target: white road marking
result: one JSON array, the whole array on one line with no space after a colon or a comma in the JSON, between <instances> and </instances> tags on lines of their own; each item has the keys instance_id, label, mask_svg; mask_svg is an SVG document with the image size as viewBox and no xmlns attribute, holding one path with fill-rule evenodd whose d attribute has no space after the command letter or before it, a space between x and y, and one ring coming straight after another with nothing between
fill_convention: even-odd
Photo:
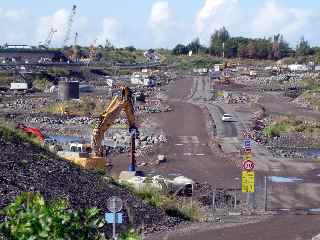
<instances>
[{"instance_id":1,"label":"white road marking","mask_svg":"<svg viewBox=\"0 0 320 240\"><path fill-rule=\"evenodd\" d=\"M177 146L183 146L185 144L174 144Z\"/></svg>"},{"instance_id":2,"label":"white road marking","mask_svg":"<svg viewBox=\"0 0 320 240\"><path fill-rule=\"evenodd\" d=\"M199 153L195 155L199 156L205 156L205 154L201 153Z\"/></svg>"},{"instance_id":3,"label":"white road marking","mask_svg":"<svg viewBox=\"0 0 320 240\"><path fill-rule=\"evenodd\" d=\"M178 136L177 138L183 143L187 144L188 143L199 144L200 142L198 137L196 136Z\"/></svg>"},{"instance_id":4,"label":"white road marking","mask_svg":"<svg viewBox=\"0 0 320 240\"><path fill-rule=\"evenodd\" d=\"M193 155L191 154L193 153L184 153L184 155L189 156Z\"/></svg>"},{"instance_id":5,"label":"white road marking","mask_svg":"<svg viewBox=\"0 0 320 240\"><path fill-rule=\"evenodd\" d=\"M192 143L199 143L199 140L197 136L191 136L191 139Z\"/></svg>"}]
</instances>

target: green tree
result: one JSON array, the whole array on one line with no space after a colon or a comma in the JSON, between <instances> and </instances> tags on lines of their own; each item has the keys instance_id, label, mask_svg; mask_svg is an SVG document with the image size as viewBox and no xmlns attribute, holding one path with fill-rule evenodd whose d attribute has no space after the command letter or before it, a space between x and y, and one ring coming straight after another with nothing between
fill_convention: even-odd
<instances>
[{"instance_id":1,"label":"green tree","mask_svg":"<svg viewBox=\"0 0 320 240\"><path fill-rule=\"evenodd\" d=\"M272 44L271 39L260 39L256 40L256 58L261 59L265 59L270 58L268 59L272 58Z\"/></svg>"},{"instance_id":2,"label":"green tree","mask_svg":"<svg viewBox=\"0 0 320 240\"><path fill-rule=\"evenodd\" d=\"M105 43L105 47L103 47L107 50L114 50L114 47L109 39L106 39Z\"/></svg>"},{"instance_id":3,"label":"green tree","mask_svg":"<svg viewBox=\"0 0 320 240\"><path fill-rule=\"evenodd\" d=\"M137 51L135 50L137 49L133 46L129 46L124 49L127 50L131 52Z\"/></svg>"},{"instance_id":4,"label":"green tree","mask_svg":"<svg viewBox=\"0 0 320 240\"><path fill-rule=\"evenodd\" d=\"M225 27L223 27L220 29L215 31L210 40L210 45L209 50L211 54L218 56L222 56L223 54L223 43L225 43L230 39L230 35L228 31L227 31Z\"/></svg>"},{"instance_id":5,"label":"green tree","mask_svg":"<svg viewBox=\"0 0 320 240\"><path fill-rule=\"evenodd\" d=\"M315 58L316 64L320 64L320 48L319 48L315 50L316 54L316 57Z\"/></svg>"},{"instance_id":6,"label":"green tree","mask_svg":"<svg viewBox=\"0 0 320 240\"><path fill-rule=\"evenodd\" d=\"M304 39L304 37L302 37L299 42L296 48L296 55L299 56L309 56L307 55L311 54L312 50L307 40Z\"/></svg>"},{"instance_id":7,"label":"green tree","mask_svg":"<svg viewBox=\"0 0 320 240\"><path fill-rule=\"evenodd\" d=\"M5 216L5 221L0 224L0 231L7 239L18 240L26 240L33 239L42 240L49 239L53 240L70 239L77 239L81 240L92 239L96 239L100 235L99 230L104 224L103 220L99 216L99 209L94 208L76 211L70 209L66 201L62 200L59 200L49 204L45 202L44 198L39 194L29 193L25 193L15 199L16 200L3 210L0 211L0 215Z\"/></svg>"},{"instance_id":8,"label":"green tree","mask_svg":"<svg viewBox=\"0 0 320 240\"><path fill-rule=\"evenodd\" d=\"M225 43L225 48L224 53L225 51L225 57L232 58L232 57L236 57L238 52L239 43L238 42L235 38L232 38L228 39Z\"/></svg>"},{"instance_id":9,"label":"green tree","mask_svg":"<svg viewBox=\"0 0 320 240\"><path fill-rule=\"evenodd\" d=\"M184 55L188 54L188 49L185 45L181 44L176 45L173 49L172 52L174 55Z\"/></svg>"},{"instance_id":10,"label":"green tree","mask_svg":"<svg viewBox=\"0 0 320 240\"><path fill-rule=\"evenodd\" d=\"M195 54L199 54L199 52L202 48L202 44L201 46L199 38L197 38L195 39L189 43L186 47L187 47L188 51L192 51Z\"/></svg>"},{"instance_id":11,"label":"green tree","mask_svg":"<svg viewBox=\"0 0 320 240\"><path fill-rule=\"evenodd\" d=\"M292 51L293 50L289 47L289 43L286 41L284 39L283 35L281 35L279 40L279 44L280 58L287 57L289 56Z\"/></svg>"},{"instance_id":12,"label":"green tree","mask_svg":"<svg viewBox=\"0 0 320 240\"><path fill-rule=\"evenodd\" d=\"M248 57L251 58L256 58L257 54L257 45L255 41L253 40L251 40L247 46L248 53Z\"/></svg>"}]
</instances>

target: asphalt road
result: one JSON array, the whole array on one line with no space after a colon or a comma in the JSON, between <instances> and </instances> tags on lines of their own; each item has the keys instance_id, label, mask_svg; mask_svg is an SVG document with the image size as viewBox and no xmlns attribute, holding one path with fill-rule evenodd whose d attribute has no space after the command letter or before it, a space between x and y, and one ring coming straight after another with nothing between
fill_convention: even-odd
<instances>
[{"instance_id":1,"label":"asphalt road","mask_svg":"<svg viewBox=\"0 0 320 240\"><path fill-rule=\"evenodd\" d=\"M181 231L177 233L170 233L160 234L152 238L147 239L153 240L157 239L170 240L241 240L310 240L315 236L319 234L320 230L319 224L320 216L313 216L293 215L279 216L270 217L266 220L260 222L247 224L241 224L237 226L230 226L222 228L214 224L207 224L203 227Z\"/></svg>"},{"instance_id":2,"label":"asphalt road","mask_svg":"<svg viewBox=\"0 0 320 240\"><path fill-rule=\"evenodd\" d=\"M246 127L241 118L237 115L235 116L238 121L236 123L226 124L222 123L221 116L225 111L232 114L234 110L226 107L222 104L220 106L210 104L206 100L207 96L207 91L211 84L208 79L185 77L171 85L168 92L169 98L175 100L170 102L173 106L175 111L169 115L161 114L157 116L160 125L173 140L171 145L168 148L160 149L169 154L169 163L158 166L157 171L164 174L170 172L179 172L184 175L200 181L206 180L214 186L229 187L241 187L240 183L235 179L240 176L240 170L237 165L222 158L220 154L212 151L204 145L208 140L208 132L206 132L205 124L204 120L205 116L199 107L206 107L212 115L217 126L218 140L225 144L223 146L228 153L232 154L237 151L241 144L238 137L239 131ZM213 239L266 240L273 239L278 240L305 239L309 239L320 232L319 222L320 216L289 215L283 216L271 216L269 220L242 226L233 226L229 228L217 229L212 229L208 227L199 231L188 231L188 226L185 231L179 232L167 233L156 239L175 239L179 240L192 239ZM273 159L264 160L269 154L262 147L258 147L259 151L254 152L264 163L264 168L260 170L259 177L257 180L257 185L262 186L262 176L266 175L266 171L270 171L270 166L274 166ZM200 145L196 141L187 143L180 141L182 136L196 136L199 141ZM184 154L189 152L196 153L200 152L205 154L205 156L192 157ZM290 203L293 199L279 198L278 200L283 202ZM290 226L295 226L294 230ZM303 201L302 197L299 201Z\"/></svg>"}]
</instances>

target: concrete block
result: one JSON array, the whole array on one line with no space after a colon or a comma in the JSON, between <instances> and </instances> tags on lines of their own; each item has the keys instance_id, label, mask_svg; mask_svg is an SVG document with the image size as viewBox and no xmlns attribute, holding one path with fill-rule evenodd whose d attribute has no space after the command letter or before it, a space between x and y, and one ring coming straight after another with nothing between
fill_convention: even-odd
<instances>
[{"instance_id":1,"label":"concrete block","mask_svg":"<svg viewBox=\"0 0 320 240\"><path fill-rule=\"evenodd\" d=\"M119 180L122 181L126 181L130 179L135 177L136 175L137 177L137 172L135 171L121 171L119 176Z\"/></svg>"}]
</instances>

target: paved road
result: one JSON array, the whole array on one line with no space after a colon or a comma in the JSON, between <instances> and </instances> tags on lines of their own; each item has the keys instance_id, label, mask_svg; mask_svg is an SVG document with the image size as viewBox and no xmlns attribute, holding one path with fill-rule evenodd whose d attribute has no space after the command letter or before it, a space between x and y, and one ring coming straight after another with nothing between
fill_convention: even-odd
<instances>
[{"instance_id":1,"label":"paved road","mask_svg":"<svg viewBox=\"0 0 320 240\"><path fill-rule=\"evenodd\" d=\"M167 233L158 235L147 239L150 240L160 239L167 240L240 240L310 240L315 236L319 234L320 230L319 224L320 216L287 215L285 216L277 216L268 218L264 221L248 224L241 224L237 226L234 225L222 228L215 224L207 224L201 227L195 228L190 227L187 229L182 230L177 233Z\"/></svg>"},{"instance_id":2,"label":"paved road","mask_svg":"<svg viewBox=\"0 0 320 240\"><path fill-rule=\"evenodd\" d=\"M198 78L185 78L180 80L169 90L168 95L176 101L170 102L174 105L175 112L171 113L171 117L159 114L164 118L159 118L163 128L168 130L168 132L173 138L174 145L166 152L177 154L169 163L157 168L164 173L173 169L197 180L206 180L213 185L239 187L240 184L235 179L240 173L237 163L223 161L218 154L212 153L208 147L196 145L196 138L189 135L197 136L199 143L206 142L208 138L205 132L204 121L204 116L197 106L205 107L209 110L217 125L218 140L221 141L224 150L228 153L234 155L239 149L241 145L241 141L238 136L241 131L246 128L246 124L250 117L249 113L237 111L226 104L213 105L204 100L208 97L207 90L210 86L209 80ZM320 231L318 226L319 216L287 215L289 216L274 216L269 220L258 223L249 224L247 228L240 226L235 226L228 228L219 230L208 227L199 232L195 231L190 232L188 227L179 233L166 234L154 239L211 239L225 239L254 240L259 239L263 240L276 239L310 239ZM257 188L262 189L263 184L262 177L266 175L266 171L272 174L271 168L276 169L285 169L287 174L290 169L286 166L282 166L281 162L275 161L265 149L261 146L254 146L254 157L260 161L259 176L257 179ZM230 125L225 125L220 121L222 112L234 113L237 122ZM199 156L199 158L189 158L183 153L190 152L198 152L202 147L205 148L205 153L209 156ZM278 198L277 202L292 204L292 198ZM313 198L306 201L308 202L313 201L317 205L317 194L313 194ZM284 231L282 230L295 225L294 231ZM177 136L182 134L190 136L179 138ZM300 196L300 203L307 199ZM277 168L280 164L283 168ZM188 87L192 90L187 91ZM310 165L311 168L315 167Z\"/></svg>"}]
</instances>

